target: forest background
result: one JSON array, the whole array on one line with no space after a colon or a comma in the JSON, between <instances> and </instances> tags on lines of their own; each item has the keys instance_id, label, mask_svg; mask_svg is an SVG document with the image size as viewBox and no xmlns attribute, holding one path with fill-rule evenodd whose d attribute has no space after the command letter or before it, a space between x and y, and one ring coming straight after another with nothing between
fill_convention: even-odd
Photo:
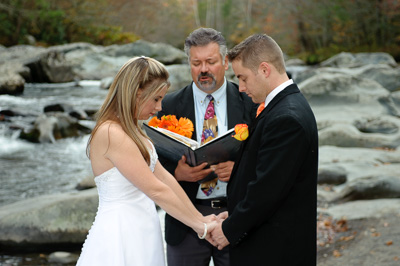
<instances>
[{"instance_id":1,"label":"forest background","mask_svg":"<svg viewBox=\"0 0 400 266\"><path fill-rule=\"evenodd\" d=\"M309 64L316 64L340 52L387 52L400 62L400 0L0 0L0 43L6 47L21 44L32 44L42 46L48 46L76 42L86 42L102 45L123 44L141 39L152 42L168 43L182 50L184 40L190 32L199 27L211 27L223 33L228 43L229 49L253 33L267 33L279 43L286 54L300 58Z\"/></svg>"}]
</instances>

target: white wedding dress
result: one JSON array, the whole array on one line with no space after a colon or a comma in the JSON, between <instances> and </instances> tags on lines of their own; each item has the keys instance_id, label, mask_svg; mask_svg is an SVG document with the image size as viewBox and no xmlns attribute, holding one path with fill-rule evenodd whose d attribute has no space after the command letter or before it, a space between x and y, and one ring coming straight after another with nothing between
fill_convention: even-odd
<instances>
[{"instance_id":1,"label":"white wedding dress","mask_svg":"<svg viewBox=\"0 0 400 266\"><path fill-rule=\"evenodd\" d=\"M95 220L89 232L81 252L77 265L82 266L163 266L165 265L163 244L161 228L158 214L154 202L128 180L114 167L95 178L99 196L99 205ZM158 158L153 145L152 147L150 168L153 171Z\"/></svg>"}]
</instances>

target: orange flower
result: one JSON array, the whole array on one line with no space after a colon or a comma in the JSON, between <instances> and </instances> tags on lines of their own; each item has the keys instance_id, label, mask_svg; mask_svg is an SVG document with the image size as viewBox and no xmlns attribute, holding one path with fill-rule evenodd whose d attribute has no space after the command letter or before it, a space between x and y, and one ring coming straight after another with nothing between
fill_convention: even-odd
<instances>
[{"instance_id":1,"label":"orange flower","mask_svg":"<svg viewBox=\"0 0 400 266\"><path fill-rule=\"evenodd\" d=\"M232 136L236 139L240 141L246 140L249 135L248 126L245 124L237 124L234 129L236 134Z\"/></svg>"},{"instance_id":2,"label":"orange flower","mask_svg":"<svg viewBox=\"0 0 400 266\"><path fill-rule=\"evenodd\" d=\"M186 137L191 138L192 134L194 130L193 123L188 118L184 118L182 117L178 120L175 115L165 115L160 118L159 120L157 117L153 117L148 123L149 126L157 127L166 129L170 131L181 135Z\"/></svg>"},{"instance_id":3,"label":"orange flower","mask_svg":"<svg viewBox=\"0 0 400 266\"><path fill-rule=\"evenodd\" d=\"M178 122L179 128L184 132L184 136L191 138L192 136L192 132L194 131L194 127L192 121L190 119L181 117Z\"/></svg>"},{"instance_id":4,"label":"orange flower","mask_svg":"<svg viewBox=\"0 0 400 266\"><path fill-rule=\"evenodd\" d=\"M158 125L160 122L160 121L155 115L148 123L148 125L154 127L158 127Z\"/></svg>"}]
</instances>

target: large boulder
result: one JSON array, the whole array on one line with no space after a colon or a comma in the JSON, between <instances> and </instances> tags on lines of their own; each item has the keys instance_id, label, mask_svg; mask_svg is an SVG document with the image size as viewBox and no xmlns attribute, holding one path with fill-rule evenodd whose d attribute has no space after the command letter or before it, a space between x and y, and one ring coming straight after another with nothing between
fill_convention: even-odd
<instances>
[{"instance_id":1,"label":"large boulder","mask_svg":"<svg viewBox=\"0 0 400 266\"><path fill-rule=\"evenodd\" d=\"M343 73L336 73L332 74L322 73L322 74L313 76L300 83L299 86L302 92L309 101L311 105L323 105L328 104L332 105L341 104L352 104L373 102L377 103L377 100L383 97L389 97L390 93L375 81L358 77Z\"/></svg>"},{"instance_id":2,"label":"large boulder","mask_svg":"<svg viewBox=\"0 0 400 266\"><path fill-rule=\"evenodd\" d=\"M154 43L148 42L144 40L138 40L138 41L131 43L123 45L114 45L105 47L104 54L111 57L126 57L130 58L134 56L144 56L151 57L161 62L166 65L175 64L181 64L187 62L187 56L183 51L176 48L170 45L163 43Z\"/></svg>"},{"instance_id":3,"label":"large boulder","mask_svg":"<svg viewBox=\"0 0 400 266\"><path fill-rule=\"evenodd\" d=\"M400 199L376 199L374 200L363 200L348 202L341 204L335 205L329 208L325 209L319 209L319 212L328 214L336 220L344 219L348 220L352 220L374 218L379 218L386 215L391 215L395 216L400 217Z\"/></svg>"},{"instance_id":4,"label":"large boulder","mask_svg":"<svg viewBox=\"0 0 400 266\"><path fill-rule=\"evenodd\" d=\"M161 43L152 43L141 40L135 42L123 45L113 45L105 47L91 46L82 46L82 49L65 49L65 56L66 60L72 67L74 73L81 79L90 79L101 80L108 77L114 77L121 67L131 58L137 56L146 56L154 58L166 65L181 64L185 62L187 58L184 52L170 45ZM58 47L58 51L62 49L62 47Z\"/></svg>"},{"instance_id":5,"label":"large boulder","mask_svg":"<svg viewBox=\"0 0 400 266\"><path fill-rule=\"evenodd\" d=\"M29 68L24 66L22 63L11 61L12 62L0 64L0 94L7 94L14 95L21 94L24 90L25 84L25 80L23 77L29 75Z\"/></svg>"},{"instance_id":6,"label":"large boulder","mask_svg":"<svg viewBox=\"0 0 400 266\"><path fill-rule=\"evenodd\" d=\"M12 204L0 207L0 243L9 245L38 244L50 244L73 243L78 244L83 242L93 222L97 210L98 198L96 189L90 189L85 191L43 196L32 199L23 200Z\"/></svg>"},{"instance_id":7,"label":"large boulder","mask_svg":"<svg viewBox=\"0 0 400 266\"><path fill-rule=\"evenodd\" d=\"M79 123L79 120L73 117L66 113L60 112L48 112L37 117L32 128L25 130L20 133L20 138L36 143L48 143L46 142L54 143L58 139L66 138L71 137L76 137L81 135L90 133L91 130L85 126Z\"/></svg>"},{"instance_id":8,"label":"large boulder","mask_svg":"<svg viewBox=\"0 0 400 266\"><path fill-rule=\"evenodd\" d=\"M372 53L354 53L356 54L346 52L342 52L320 63L320 67L327 67L348 68L352 68L359 67L370 64L387 64L393 66L397 66L397 64L393 57L389 54L380 52Z\"/></svg>"},{"instance_id":9,"label":"large boulder","mask_svg":"<svg viewBox=\"0 0 400 266\"><path fill-rule=\"evenodd\" d=\"M177 65L172 65L166 66L167 69L170 75L169 81L171 82L171 86L168 92L169 93L178 90L183 87L186 86L192 82L192 79L190 71L190 67L186 64L175 64Z\"/></svg>"},{"instance_id":10,"label":"large boulder","mask_svg":"<svg viewBox=\"0 0 400 266\"><path fill-rule=\"evenodd\" d=\"M50 48L37 47L28 45L18 45L0 51L0 67L3 65L13 65L21 65L25 67L22 72L18 68L11 73L19 73L25 82L37 82L58 83L72 81L77 77L72 71L72 69L68 62L65 60L64 53L60 52L56 49Z\"/></svg>"}]
</instances>

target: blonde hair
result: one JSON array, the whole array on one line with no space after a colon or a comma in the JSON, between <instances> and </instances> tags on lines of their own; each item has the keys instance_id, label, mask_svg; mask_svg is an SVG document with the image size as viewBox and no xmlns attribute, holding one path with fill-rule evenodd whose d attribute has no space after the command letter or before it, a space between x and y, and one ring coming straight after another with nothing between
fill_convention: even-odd
<instances>
[{"instance_id":1,"label":"blonde hair","mask_svg":"<svg viewBox=\"0 0 400 266\"><path fill-rule=\"evenodd\" d=\"M87 154L89 157L90 144L94 135L101 124L108 120L112 120L120 124L125 133L136 143L141 153L148 164L150 163L150 155L146 145L141 140L139 136L147 137L139 125L139 115L141 111L143 103L165 88L169 88L170 84L168 80L169 75L164 65L156 60L151 58L142 56L143 57L134 57L124 64L116 75L103 104L96 115L97 122L90 136L87 146Z\"/></svg>"},{"instance_id":2,"label":"blonde hair","mask_svg":"<svg viewBox=\"0 0 400 266\"><path fill-rule=\"evenodd\" d=\"M269 36L265 34L254 34L243 41L237 45L228 52L228 59L232 62L236 60L240 60L243 66L252 70L255 74L259 66L262 62L267 62L273 65L277 70L281 74L285 73L286 71L283 53L281 49L277 43Z\"/></svg>"}]
</instances>

